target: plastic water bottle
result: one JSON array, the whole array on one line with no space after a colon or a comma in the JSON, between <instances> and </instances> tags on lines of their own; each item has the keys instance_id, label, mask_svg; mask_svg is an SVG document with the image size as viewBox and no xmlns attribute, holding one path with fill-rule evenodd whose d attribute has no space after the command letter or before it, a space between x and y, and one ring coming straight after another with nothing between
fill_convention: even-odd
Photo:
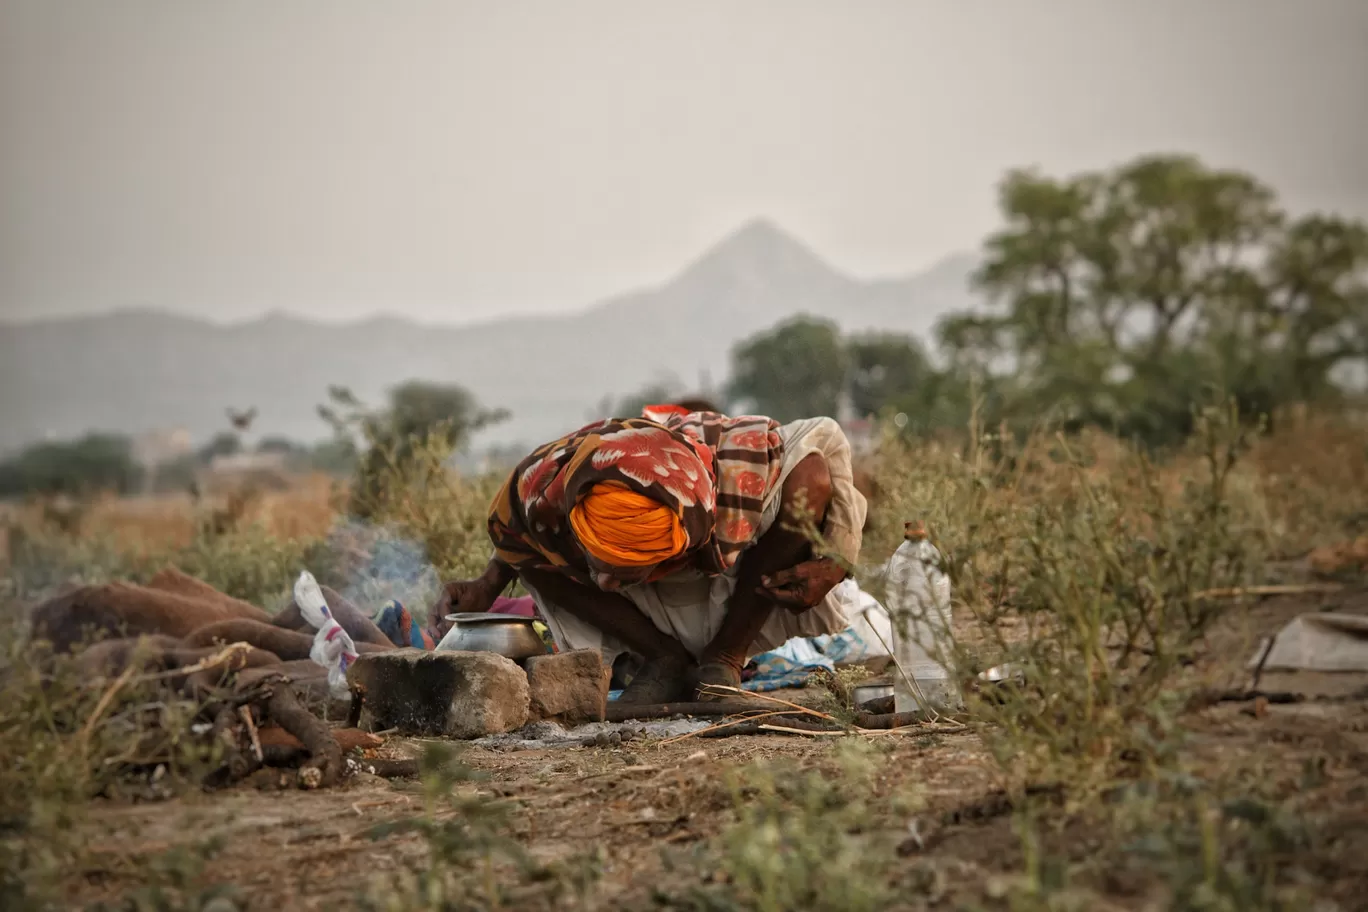
<instances>
[{"instance_id":1,"label":"plastic water bottle","mask_svg":"<svg viewBox=\"0 0 1368 912\"><path fill-rule=\"evenodd\" d=\"M924 710L946 710L960 703L951 673L935 657L932 651L947 645L952 621L950 580L940 568L941 554L930 541L922 523L905 523L905 539L891 557L886 569L887 607L893 619L893 652L898 668L894 672L895 711L900 713Z\"/></svg>"}]
</instances>

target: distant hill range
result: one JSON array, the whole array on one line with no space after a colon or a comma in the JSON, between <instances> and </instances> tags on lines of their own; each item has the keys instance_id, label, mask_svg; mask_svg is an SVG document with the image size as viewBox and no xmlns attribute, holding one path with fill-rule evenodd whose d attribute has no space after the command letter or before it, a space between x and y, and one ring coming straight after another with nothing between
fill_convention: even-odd
<instances>
[{"instance_id":1,"label":"distant hill range","mask_svg":"<svg viewBox=\"0 0 1368 912\"><path fill-rule=\"evenodd\" d=\"M278 435L311 442L328 434L316 411L330 384L346 385L364 401L380 405L388 388L409 378L460 383L486 405L509 408L513 418L482 435L482 443L537 442L582 424L606 395L624 395L668 374L693 388L701 377L726 378L732 344L789 316L805 313L831 318L848 330L882 329L926 334L940 315L972 304L966 280L976 258L957 254L914 276L861 282L835 269L769 221L755 221L719 243L662 286L617 296L582 311L554 316L524 316L465 326L427 325L387 316L336 326L278 314L230 326L156 312L138 311L0 326L0 453L49 436L66 439L95 429L137 434L157 429L184 428L200 441L226 428L224 408L256 406L260 412L251 436Z\"/></svg>"}]
</instances>

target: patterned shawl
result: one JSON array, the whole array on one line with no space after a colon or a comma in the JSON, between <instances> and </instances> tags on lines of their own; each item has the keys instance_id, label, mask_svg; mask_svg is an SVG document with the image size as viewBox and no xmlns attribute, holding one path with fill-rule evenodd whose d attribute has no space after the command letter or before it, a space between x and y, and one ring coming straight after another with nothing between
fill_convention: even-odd
<instances>
[{"instance_id":1,"label":"patterned shawl","mask_svg":"<svg viewBox=\"0 0 1368 912\"><path fill-rule=\"evenodd\" d=\"M498 558L515 568L553 569L606 590L659 579L688 565L713 576L733 566L758 531L765 501L780 481L785 450L775 420L752 416L730 418L714 413L660 415L661 423L643 418L602 420L538 448L515 468L493 502L487 524ZM588 555L575 539L568 515L579 499L599 482L617 482L674 510L689 541L682 555L652 567L628 568L607 566Z\"/></svg>"}]
</instances>

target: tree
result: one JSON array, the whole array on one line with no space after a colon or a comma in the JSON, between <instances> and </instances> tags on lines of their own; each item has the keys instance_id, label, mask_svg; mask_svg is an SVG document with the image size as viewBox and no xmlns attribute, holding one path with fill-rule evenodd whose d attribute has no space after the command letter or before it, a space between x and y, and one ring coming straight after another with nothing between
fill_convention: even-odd
<instances>
[{"instance_id":1,"label":"tree","mask_svg":"<svg viewBox=\"0 0 1368 912\"><path fill-rule=\"evenodd\" d=\"M81 496L103 491L125 494L136 488L142 472L133 456L131 443L126 437L106 434L90 434L75 441L42 443L29 446L12 458L0 464L0 497L11 497L29 494Z\"/></svg>"},{"instance_id":2,"label":"tree","mask_svg":"<svg viewBox=\"0 0 1368 912\"><path fill-rule=\"evenodd\" d=\"M492 410L481 408L470 393L460 386L429 383L415 380L400 385L390 390L387 433L394 439L414 438L439 433L453 450L464 448L471 436L485 427L506 419L509 413L501 409Z\"/></svg>"},{"instance_id":3,"label":"tree","mask_svg":"<svg viewBox=\"0 0 1368 912\"><path fill-rule=\"evenodd\" d=\"M900 409L919 401L937 380L936 371L920 341L908 335L895 333L877 333L854 337L847 342L847 355L850 372L849 387L853 409L860 415L876 414L891 407Z\"/></svg>"},{"instance_id":4,"label":"tree","mask_svg":"<svg viewBox=\"0 0 1368 912\"><path fill-rule=\"evenodd\" d=\"M756 411L782 421L815 416L834 416L838 411L846 380L847 352L835 323L801 315L744 341L732 352L732 377L728 394L734 402L746 402Z\"/></svg>"},{"instance_id":5,"label":"tree","mask_svg":"<svg viewBox=\"0 0 1368 912\"><path fill-rule=\"evenodd\" d=\"M312 470L332 475L344 476L355 472L359 459L355 442L351 437L334 436L333 438L319 442L311 448L308 454L308 464Z\"/></svg>"},{"instance_id":6,"label":"tree","mask_svg":"<svg viewBox=\"0 0 1368 912\"><path fill-rule=\"evenodd\" d=\"M473 434L485 427L506 419L509 413L501 409L489 410L480 407L472 395L462 387L410 380L390 390L388 409L371 412L346 387L330 387L329 396L332 404L318 407L320 416L332 426L339 443L335 455L345 457L349 450L340 442L349 441L360 452L352 488L351 513L366 519L388 484L403 484L418 463L420 452L425 459L435 456L445 459L468 444ZM358 447L355 442L358 432L362 440Z\"/></svg>"},{"instance_id":7,"label":"tree","mask_svg":"<svg viewBox=\"0 0 1368 912\"><path fill-rule=\"evenodd\" d=\"M1332 375L1343 363L1368 358L1364 313L1368 306L1368 235L1363 224L1317 214L1293 220L1278 205L1273 191L1246 173L1208 168L1191 156L1145 156L1115 170L1055 180L1033 171L1012 171L1000 186L999 201L1006 225L986 241L984 262L975 279L993 302L987 311L955 314L942 321L937 331L950 363L959 369L998 375L1006 409L1034 416L1052 412L1071 421L1103 424L1157 443L1186 434L1193 403L1207 395L1235 395L1247 408L1270 409L1286 401L1323 399L1336 393Z\"/></svg>"}]
</instances>

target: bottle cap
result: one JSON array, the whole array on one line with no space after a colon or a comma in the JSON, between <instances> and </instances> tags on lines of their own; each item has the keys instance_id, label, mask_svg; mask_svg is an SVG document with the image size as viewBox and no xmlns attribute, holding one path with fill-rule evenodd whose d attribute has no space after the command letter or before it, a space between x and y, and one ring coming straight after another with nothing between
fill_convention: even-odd
<instances>
[{"instance_id":1,"label":"bottle cap","mask_svg":"<svg viewBox=\"0 0 1368 912\"><path fill-rule=\"evenodd\" d=\"M904 523L904 536L906 540L923 540L928 538L928 532L923 522L919 520L915 521L909 521Z\"/></svg>"}]
</instances>

